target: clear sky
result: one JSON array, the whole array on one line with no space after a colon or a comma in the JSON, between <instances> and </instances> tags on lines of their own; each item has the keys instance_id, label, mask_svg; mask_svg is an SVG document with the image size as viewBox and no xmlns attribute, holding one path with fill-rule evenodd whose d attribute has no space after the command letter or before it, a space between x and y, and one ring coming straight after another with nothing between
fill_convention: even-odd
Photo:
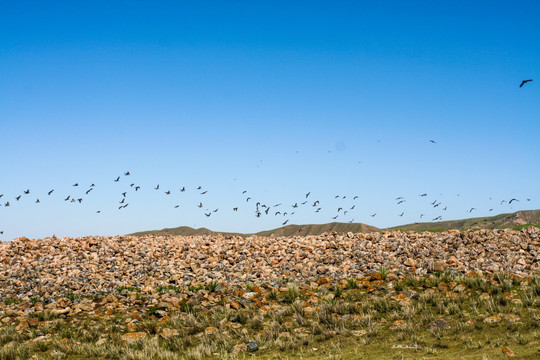
<instances>
[{"instance_id":1,"label":"clear sky","mask_svg":"<svg viewBox=\"0 0 540 360\"><path fill-rule=\"evenodd\" d=\"M441 217L446 220L540 208L540 1L265 1L95 1L87 2L11 1L0 4L0 218L1 241L18 237L104 235L180 226L204 227L220 231L254 232L291 224L355 221L385 227ZM255 202L274 207L256 218ZM128 207L118 210L125 190ZM80 202L63 201L68 196L84 199ZM142 186L136 193L131 183ZM518 87L525 78L533 81Z\"/></svg>"}]
</instances>

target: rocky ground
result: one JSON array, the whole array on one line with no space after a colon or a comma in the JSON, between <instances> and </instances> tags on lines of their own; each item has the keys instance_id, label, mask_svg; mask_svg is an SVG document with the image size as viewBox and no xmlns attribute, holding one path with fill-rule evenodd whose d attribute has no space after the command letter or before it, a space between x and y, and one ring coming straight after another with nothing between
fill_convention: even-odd
<instances>
[{"instance_id":1,"label":"rocky ground","mask_svg":"<svg viewBox=\"0 0 540 360\"><path fill-rule=\"evenodd\" d=\"M540 229L532 227L519 231L508 230L450 231L442 233L387 232L366 234L338 233L299 237L171 236L135 236L30 239L22 238L0 245L0 359L24 358L24 354L40 354L48 358L69 358L70 354L95 359L109 358L202 358L256 352L266 349L286 351L341 336L365 337L364 345L375 344L378 336L391 334L393 345L407 349L425 349L426 354L437 353L424 333L449 332L453 334L489 326L492 331L517 332L516 339L502 345L538 347L540 280ZM462 339L459 346L473 349L476 340ZM144 351L162 354L148 357Z\"/></svg>"}]
</instances>

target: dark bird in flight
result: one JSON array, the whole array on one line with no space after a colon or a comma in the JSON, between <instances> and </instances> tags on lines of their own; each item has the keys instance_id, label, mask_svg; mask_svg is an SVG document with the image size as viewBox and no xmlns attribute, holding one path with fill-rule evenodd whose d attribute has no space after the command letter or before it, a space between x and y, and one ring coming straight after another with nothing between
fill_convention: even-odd
<instances>
[{"instance_id":1,"label":"dark bird in flight","mask_svg":"<svg viewBox=\"0 0 540 360\"><path fill-rule=\"evenodd\" d=\"M424 197L427 196L427 193L424 193L418 196Z\"/></svg>"},{"instance_id":2,"label":"dark bird in flight","mask_svg":"<svg viewBox=\"0 0 540 360\"><path fill-rule=\"evenodd\" d=\"M299 207L298 206L296 202L292 207L295 208Z\"/></svg>"},{"instance_id":3,"label":"dark bird in flight","mask_svg":"<svg viewBox=\"0 0 540 360\"><path fill-rule=\"evenodd\" d=\"M118 203L123 204L124 204L125 200L124 198Z\"/></svg>"},{"instance_id":4,"label":"dark bird in flight","mask_svg":"<svg viewBox=\"0 0 540 360\"><path fill-rule=\"evenodd\" d=\"M0 198L3 197L3 194L0 194Z\"/></svg>"},{"instance_id":5,"label":"dark bird in flight","mask_svg":"<svg viewBox=\"0 0 540 360\"><path fill-rule=\"evenodd\" d=\"M132 187L136 184L133 183L129 185L131 186L129 187Z\"/></svg>"},{"instance_id":6,"label":"dark bird in flight","mask_svg":"<svg viewBox=\"0 0 540 360\"><path fill-rule=\"evenodd\" d=\"M354 196L353 199L354 200L358 198L358 196Z\"/></svg>"},{"instance_id":7,"label":"dark bird in flight","mask_svg":"<svg viewBox=\"0 0 540 360\"><path fill-rule=\"evenodd\" d=\"M435 221L443 219L441 218L443 217L439 216L435 218L431 221Z\"/></svg>"},{"instance_id":8,"label":"dark bird in flight","mask_svg":"<svg viewBox=\"0 0 540 360\"><path fill-rule=\"evenodd\" d=\"M525 200L530 201L530 199L528 198ZM0 195L0 197L1 197L1 196Z\"/></svg>"},{"instance_id":9,"label":"dark bird in flight","mask_svg":"<svg viewBox=\"0 0 540 360\"><path fill-rule=\"evenodd\" d=\"M501 206L505 201L506 203L506 200L502 200L501 202Z\"/></svg>"},{"instance_id":10,"label":"dark bird in flight","mask_svg":"<svg viewBox=\"0 0 540 360\"><path fill-rule=\"evenodd\" d=\"M268 215L270 208L266 208L265 213L267 215Z\"/></svg>"},{"instance_id":11,"label":"dark bird in flight","mask_svg":"<svg viewBox=\"0 0 540 360\"><path fill-rule=\"evenodd\" d=\"M306 198L309 198L307 197L311 194L310 193L309 191L306 195Z\"/></svg>"},{"instance_id":12,"label":"dark bird in flight","mask_svg":"<svg viewBox=\"0 0 540 360\"><path fill-rule=\"evenodd\" d=\"M202 186L198 186L197 190L201 190L202 188Z\"/></svg>"},{"instance_id":13,"label":"dark bird in flight","mask_svg":"<svg viewBox=\"0 0 540 360\"><path fill-rule=\"evenodd\" d=\"M25 192L24 190L24 194L29 194L30 192L30 191L28 188Z\"/></svg>"},{"instance_id":14,"label":"dark bird in flight","mask_svg":"<svg viewBox=\"0 0 540 360\"><path fill-rule=\"evenodd\" d=\"M313 203L313 207L315 207L320 203L318 200Z\"/></svg>"},{"instance_id":15,"label":"dark bird in flight","mask_svg":"<svg viewBox=\"0 0 540 360\"><path fill-rule=\"evenodd\" d=\"M349 223L352 223L354 220L354 218L350 220Z\"/></svg>"},{"instance_id":16,"label":"dark bird in flight","mask_svg":"<svg viewBox=\"0 0 540 360\"><path fill-rule=\"evenodd\" d=\"M344 209L340 207L336 210L339 212Z\"/></svg>"},{"instance_id":17,"label":"dark bird in flight","mask_svg":"<svg viewBox=\"0 0 540 360\"><path fill-rule=\"evenodd\" d=\"M82 198L78 198L77 201L80 203L82 203L83 198L82 200Z\"/></svg>"},{"instance_id":18,"label":"dark bird in flight","mask_svg":"<svg viewBox=\"0 0 540 360\"><path fill-rule=\"evenodd\" d=\"M175 208L179 208L179 205L176 205Z\"/></svg>"},{"instance_id":19,"label":"dark bird in flight","mask_svg":"<svg viewBox=\"0 0 540 360\"><path fill-rule=\"evenodd\" d=\"M514 201L518 201L518 202L520 201L514 198L512 198L509 202L509 204L513 202Z\"/></svg>"},{"instance_id":20,"label":"dark bird in flight","mask_svg":"<svg viewBox=\"0 0 540 360\"><path fill-rule=\"evenodd\" d=\"M470 214L473 210L476 210L476 208L471 208L469 211Z\"/></svg>"},{"instance_id":21,"label":"dark bird in flight","mask_svg":"<svg viewBox=\"0 0 540 360\"><path fill-rule=\"evenodd\" d=\"M247 203L251 198L252 197L248 197L246 200Z\"/></svg>"},{"instance_id":22,"label":"dark bird in flight","mask_svg":"<svg viewBox=\"0 0 540 360\"><path fill-rule=\"evenodd\" d=\"M336 216L331 219L335 219L334 220L339 216L337 214Z\"/></svg>"},{"instance_id":23,"label":"dark bird in flight","mask_svg":"<svg viewBox=\"0 0 540 360\"><path fill-rule=\"evenodd\" d=\"M261 214L258 210L256 213L256 217L259 217L257 218L261 217Z\"/></svg>"},{"instance_id":24,"label":"dark bird in flight","mask_svg":"<svg viewBox=\"0 0 540 360\"><path fill-rule=\"evenodd\" d=\"M212 211L214 212L214 213L218 211L218 209L216 209Z\"/></svg>"},{"instance_id":25,"label":"dark bird in flight","mask_svg":"<svg viewBox=\"0 0 540 360\"><path fill-rule=\"evenodd\" d=\"M304 205L308 202L306 201L304 202L300 203L303 205Z\"/></svg>"},{"instance_id":26,"label":"dark bird in flight","mask_svg":"<svg viewBox=\"0 0 540 360\"><path fill-rule=\"evenodd\" d=\"M238 211L238 207L234 207L233 210L234 211Z\"/></svg>"},{"instance_id":27,"label":"dark bird in flight","mask_svg":"<svg viewBox=\"0 0 540 360\"><path fill-rule=\"evenodd\" d=\"M437 143L433 140L430 140L431 143Z\"/></svg>"},{"instance_id":28,"label":"dark bird in flight","mask_svg":"<svg viewBox=\"0 0 540 360\"><path fill-rule=\"evenodd\" d=\"M277 211L275 214L275 216L279 214L281 215L281 212Z\"/></svg>"},{"instance_id":29,"label":"dark bird in flight","mask_svg":"<svg viewBox=\"0 0 540 360\"><path fill-rule=\"evenodd\" d=\"M404 212L403 212L398 216L402 217L404 214Z\"/></svg>"},{"instance_id":30,"label":"dark bird in flight","mask_svg":"<svg viewBox=\"0 0 540 360\"><path fill-rule=\"evenodd\" d=\"M447 209L446 205L443 209L445 212Z\"/></svg>"},{"instance_id":31,"label":"dark bird in flight","mask_svg":"<svg viewBox=\"0 0 540 360\"><path fill-rule=\"evenodd\" d=\"M92 183L90 186L91 187L95 187L95 184Z\"/></svg>"},{"instance_id":32,"label":"dark bird in flight","mask_svg":"<svg viewBox=\"0 0 540 360\"><path fill-rule=\"evenodd\" d=\"M319 212L321 209L322 208L318 208L315 212Z\"/></svg>"},{"instance_id":33,"label":"dark bird in flight","mask_svg":"<svg viewBox=\"0 0 540 360\"><path fill-rule=\"evenodd\" d=\"M203 195L207 193L207 191L205 191L200 194Z\"/></svg>"},{"instance_id":34,"label":"dark bird in flight","mask_svg":"<svg viewBox=\"0 0 540 360\"><path fill-rule=\"evenodd\" d=\"M54 189L52 191L51 189L48 193L48 195L51 195L53 193Z\"/></svg>"},{"instance_id":35,"label":"dark bird in flight","mask_svg":"<svg viewBox=\"0 0 540 360\"><path fill-rule=\"evenodd\" d=\"M284 211L283 216L285 216L289 213L285 212Z\"/></svg>"},{"instance_id":36,"label":"dark bird in flight","mask_svg":"<svg viewBox=\"0 0 540 360\"><path fill-rule=\"evenodd\" d=\"M179 191L184 192L185 192L185 187L182 187L183 188Z\"/></svg>"},{"instance_id":37,"label":"dark bird in flight","mask_svg":"<svg viewBox=\"0 0 540 360\"><path fill-rule=\"evenodd\" d=\"M68 195L67 198L64 199L64 201L68 201L70 199L70 195Z\"/></svg>"},{"instance_id":38,"label":"dark bird in flight","mask_svg":"<svg viewBox=\"0 0 540 360\"><path fill-rule=\"evenodd\" d=\"M128 171L124 173L125 176L129 176L130 174L130 172Z\"/></svg>"},{"instance_id":39,"label":"dark bird in flight","mask_svg":"<svg viewBox=\"0 0 540 360\"><path fill-rule=\"evenodd\" d=\"M335 198L338 198L339 196L340 195L336 195Z\"/></svg>"},{"instance_id":40,"label":"dark bird in flight","mask_svg":"<svg viewBox=\"0 0 540 360\"><path fill-rule=\"evenodd\" d=\"M352 210L355 208L355 205L354 205L349 209Z\"/></svg>"},{"instance_id":41,"label":"dark bird in flight","mask_svg":"<svg viewBox=\"0 0 540 360\"><path fill-rule=\"evenodd\" d=\"M403 197L399 197L395 199L396 201L402 199L403 199Z\"/></svg>"},{"instance_id":42,"label":"dark bird in flight","mask_svg":"<svg viewBox=\"0 0 540 360\"><path fill-rule=\"evenodd\" d=\"M420 217L421 218L425 215L423 214L421 214Z\"/></svg>"},{"instance_id":43,"label":"dark bird in flight","mask_svg":"<svg viewBox=\"0 0 540 360\"><path fill-rule=\"evenodd\" d=\"M16 200L19 201L21 197L21 195L20 195L16 197Z\"/></svg>"},{"instance_id":44,"label":"dark bird in flight","mask_svg":"<svg viewBox=\"0 0 540 360\"><path fill-rule=\"evenodd\" d=\"M78 183L76 183L72 186L76 187L79 186Z\"/></svg>"},{"instance_id":45,"label":"dark bird in flight","mask_svg":"<svg viewBox=\"0 0 540 360\"><path fill-rule=\"evenodd\" d=\"M4 206L7 207L11 206L10 205L9 201L8 203L7 201Z\"/></svg>"},{"instance_id":46,"label":"dark bird in flight","mask_svg":"<svg viewBox=\"0 0 540 360\"><path fill-rule=\"evenodd\" d=\"M211 216L211 213L205 213L206 216L209 217Z\"/></svg>"},{"instance_id":47,"label":"dark bird in flight","mask_svg":"<svg viewBox=\"0 0 540 360\"><path fill-rule=\"evenodd\" d=\"M95 212L97 213L101 213L101 211L99 210L97 211Z\"/></svg>"},{"instance_id":48,"label":"dark bird in flight","mask_svg":"<svg viewBox=\"0 0 540 360\"><path fill-rule=\"evenodd\" d=\"M282 225L286 225L287 224L289 220L287 219L286 221L282 223Z\"/></svg>"},{"instance_id":49,"label":"dark bird in flight","mask_svg":"<svg viewBox=\"0 0 540 360\"><path fill-rule=\"evenodd\" d=\"M40 200L38 199L37 198L36 203L40 203Z\"/></svg>"},{"instance_id":50,"label":"dark bird in flight","mask_svg":"<svg viewBox=\"0 0 540 360\"><path fill-rule=\"evenodd\" d=\"M248 191L245 190L241 193L244 194Z\"/></svg>"},{"instance_id":51,"label":"dark bird in flight","mask_svg":"<svg viewBox=\"0 0 540 360\"><path fill-rule=\"evenodd\" d=\"M118 177L113 181L118 182L119 182L120 178L121 177Z\"/></svg>"},{"instance_id":52,"label":"dark bird in flight","mask_svg":"<svg viewBox=\"0 0 540 360\"><path fill-rule=\"evenodd\" d=\"M400 204L406 201L404 200L399 201L397 204Z\"/></svg>"},{"instance_id":53,"label":"dark bird in flight","mask_svg":"<svg viewBox=\"0 0 540 360\"><path fill-rule=\"evenodd\" d=\"M277 207L281 205L281 203L279 203L275 205L272 207Z\"/></svg>"},{"instance_id":54,"label":"dark bird in flight","mask_svg":"<svg viewBox=\"0 0 540 360\"><path fill-rule=\"evenodd\" d=\"M126 197L127 192L124 192L122 193L123 197Z\"/></svg>"},{"instance_id":55,"label":"dark bird in flight","mask_svg":"<svg viewBox=\"0 0 540 360\"><path fill-rule=\"evenodd\" d=\"M492 211L494 209L489 209L489 211Z\"/></svg>"},{"instance_id":56,"label":"dark bird in flight","mask_svg":"<svg viewBox=\"0 0 540 360\"><path fill-rule=\"evenodd\" d=\"M166 195L170 195L171 194L170 190L169 190L165 192Z\"/></svg>"},{"instance_id":57,"label":"dark bird in flight","mask_svg":"<svg viewBox=\"0 0 540 360\"><path fill-rule=\"evenodd\" d=\"M153 189L158 190L159 190L159 184Z\"/></svg>"},{"instance_id":58,"label":"dark bird in flight","mask_svg":"<svg viewBox=\"0 0 540 360\"><path fill-rule=\"evenodd\" d=\"M374 217L376 216L376 213L373 214L369 216Z\"/></svg>"},{"instance_id":59,"label":"dark bird in flight","mask_svg":"<svg viewBox=\"0 0 540 360\"><path fill-rule=\"evenodd\" d=\"M438 202L437 201L436 199L435 201L430 204L434 205Z\"/></svg>"},{"instance_id":60,"label":"dark bird in flight","mask_svg":"<svg viewBox=\"0 0 540 360\"><path fill-rule=\"evenodd\" d=\"M529 79L527 80L522 80L522 81L519 87L521 88L523 85L529 82L533 81L533 79Z\"/></svg>"},{"instance_id":61,"label":"dark bird in flight","mask_svg":"<svg viewBox=\"0 0 540 360\"><path fill-rule=\"evenodd\" d=\"M200 208L204 207L203 206L202 202L197 206Z\"/></svg>"},{"instance_id":62,"label":"dark bird in flight","mask_svg":"<svg viewBox=\"0 0 540 360\"><path fill-rule=\"evenodd\" d=\"M4 231L0 231L0 235L3 235L4 233Z\"/></svg>"},{"instance_id":63,"label":"dark bird in flight","mask_svg":"<svg viewBox=\"0 0 540 360\"><path fill-rule=\"evenodd\" d=\"M135 189L135 191L138 191L140 188L140 186L136 186Z\"/></svg>"},{"instance_id":64,"label":"dark bird in flight","mask_svg":"<svg viewBox=\"0 0 540 360\"><path fill-rule=\"evenodd\" d=\"M90 189L86 191L86 195L88 195L93 189L94 188L90 188Z\"/></svg>"}]
</instances>

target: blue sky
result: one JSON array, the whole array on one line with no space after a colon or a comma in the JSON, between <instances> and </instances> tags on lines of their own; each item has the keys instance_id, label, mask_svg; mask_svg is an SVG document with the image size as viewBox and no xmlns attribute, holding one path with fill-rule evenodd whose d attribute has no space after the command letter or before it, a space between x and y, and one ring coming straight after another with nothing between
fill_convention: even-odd
<instances>
[{"instance_id":1,"label":"blue sky","mask_svg":"<svg viewBox=\"0 0 540 360\"><path fill-rule=\"evenodd\" d=\"M3 3L0 8L0 195L0 238L57 236L106 235L185 225L223 231L253 232L278 227L286 220L296 224L341 221L365 222L380 228L441 217L446 220L540 208L540 141L540 41L540 3L533 1L502 2L429 1L333 2L141 2L89 2L68 4L44 1ZM275 207L257 219L254 208L257 201ZM62 200L68 195L84 198L81 204ZM118 211L124 190L128 207ZM131 176L112 181L129 169ZM536 79L519 89L522 79ZM319 199L321 211L310 205ZM301 205L309 191L309 204ZM142 187L135 193L131 182ZM209 218L203 214L218 208ZM502 203L515 197L520 202ZM407 200L398 206L396 197ZM97 186L85 195L93 182Z\"/></svg>"}]
</instances>

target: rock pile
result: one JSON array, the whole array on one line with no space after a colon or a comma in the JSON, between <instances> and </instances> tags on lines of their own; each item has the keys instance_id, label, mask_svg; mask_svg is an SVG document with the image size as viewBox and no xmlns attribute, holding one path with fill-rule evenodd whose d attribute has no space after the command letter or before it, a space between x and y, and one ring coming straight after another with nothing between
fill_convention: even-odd
<instances>
[{"instance_id":1,"label":"rock pile","mask_svg":"<svg viewBox=\"0 0 540 360\"><path fill-rule=\"evenodd\" d=\"M322 277L338 280L358 278L384 267L391 270L409 271L416 274L451 269L465 273L469 271L484 272L506 271L519 275L528 275L540 270L540 229L532 227L519 231L505 229L466 231L453 230L441 233L386 232L369 234L333 233L316 236L271 237L199 236L184 237L151 235L140 237L131 236L27 239L22 237L0 245L0 299L12 297L58 297L70 292L81 294L110 293L122 287L155 288L161 286L193 286L214 283L236 285L282 282L284 278L303 283L315 282Z\"/></svg>"}]
</instances>

